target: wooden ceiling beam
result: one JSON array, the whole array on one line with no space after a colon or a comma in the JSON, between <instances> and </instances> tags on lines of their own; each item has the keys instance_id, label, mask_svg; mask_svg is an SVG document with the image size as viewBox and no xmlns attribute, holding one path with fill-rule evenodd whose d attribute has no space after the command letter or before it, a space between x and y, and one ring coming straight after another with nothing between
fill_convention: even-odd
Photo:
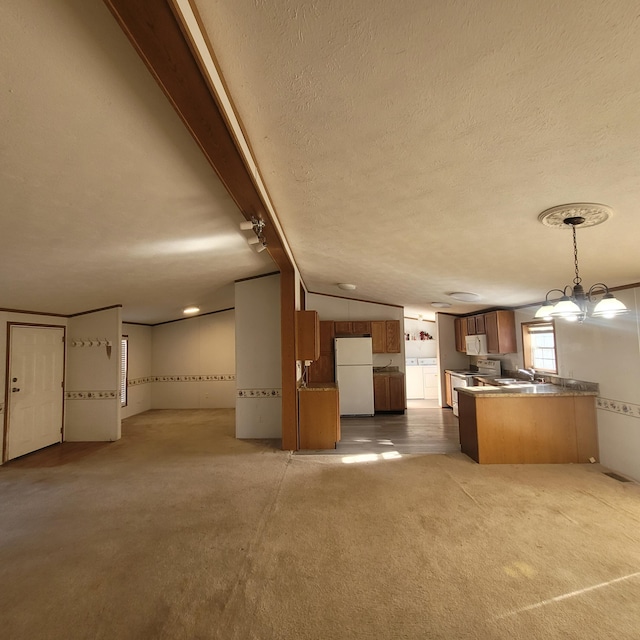
<instances>
[{"instance_id":1,"label":"wooden ceiling beam","mask_svg":"<svg viewBox=\"0 0 640 640\"><path fill-rule=\"evenodd\" d=\"M103 0L106 4L187 128L234 201L246 219L256 218L264 220L266 224L264 234L267 241L267 249L280 270L292 270L293 266L267 207L239 150L225 118L223 109L219 106L192 50L190 41L185 36L169 2L165 0Z\"/></svg>"}]
</instances>

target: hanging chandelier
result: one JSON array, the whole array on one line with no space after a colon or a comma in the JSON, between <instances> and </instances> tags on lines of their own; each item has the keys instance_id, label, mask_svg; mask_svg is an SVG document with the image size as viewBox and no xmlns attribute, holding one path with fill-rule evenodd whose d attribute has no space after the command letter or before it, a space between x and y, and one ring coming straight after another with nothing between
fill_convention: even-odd
<instances>
[{"instance_id":1,"label":"hanging chandelier","mask_svg":"<svg viewBox=\"0 0 640 640\"><path fill-rule=\"evenodd\" d=\"M556 206L541 213L538 219L545 225L557 228L571 228L573 237L574 263L575 274L572 286L568 285L560 289L552 289L547 292L545 301L537 311L534 317L549 320L560 317L570 321L582 322L587 315L599 318L612 318L627 312L626 306L613 295L605 283L596 283L585 291L579 272L576 227L594 226L607 220L612 212L610 208L603 205L582 203Z\"/></svg>"}]
</instances>

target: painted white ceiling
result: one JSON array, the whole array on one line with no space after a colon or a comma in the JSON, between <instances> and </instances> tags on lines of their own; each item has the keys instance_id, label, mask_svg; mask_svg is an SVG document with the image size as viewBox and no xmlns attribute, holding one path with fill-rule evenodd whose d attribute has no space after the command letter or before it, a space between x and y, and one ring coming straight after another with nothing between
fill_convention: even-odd
<instances>
[{"instance_id":1,"label":"painted white ceiling","mask_svg":"<svg viewBox=\"0 0 640 640\"><path fill-rule=\"evenodd\" d=\"M195 0L206 31L303 278L311 291L344 295L337 282L357 284L353 297L405 305L409 314L432 312L430 301L450 301L454 312L539 301L548 289L570 283L573 276L570 232L551 230L536 221L539 211L564 202L603 202L616 212L605 225L578 231L581 273L586 285L603 280L612 287L639 281L640 123L640 13L632 0L565 2L378 0ZM0 145L0 307L69 313L121 303L125 320L153 323L176 318L187 304L199 304L205 312L232 304L232 280L275 270L266 253L252 253L238 228L241 215L105 6L99 1L6 0L0 7L3 36L0 46L2 139ZM481 295L479 303L455 303L447 293L468 290Z\"/></svg>"}]
</instances>

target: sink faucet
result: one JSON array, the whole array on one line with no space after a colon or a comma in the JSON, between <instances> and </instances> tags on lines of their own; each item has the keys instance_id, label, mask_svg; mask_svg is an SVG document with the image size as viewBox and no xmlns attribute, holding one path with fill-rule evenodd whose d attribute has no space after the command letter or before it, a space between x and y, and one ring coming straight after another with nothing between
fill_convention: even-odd
<instances>
[{"instance_id":1,"label":"sink faucet","mask_svg":"<svg viewBox=\"0 0 640 640\"><path fill-rule=\"evenodd\" d=\"M518 373L524 374L526 376L532 381L535 379L535 372L534 368L526 368L524 369L517 369Z\"/></svg>"}]
</instances>

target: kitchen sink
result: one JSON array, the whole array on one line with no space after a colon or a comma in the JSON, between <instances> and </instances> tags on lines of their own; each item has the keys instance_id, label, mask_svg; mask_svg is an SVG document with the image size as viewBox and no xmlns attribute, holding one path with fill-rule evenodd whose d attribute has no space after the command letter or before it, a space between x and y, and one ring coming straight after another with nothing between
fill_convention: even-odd
<instances>
[{"instance_id":1,"label":"kitchen sink","mask_svg":"<svg viewBox=\"0 0 640 640\"><path fill-rule=\"evenodd\" d=\"M525 380L513 378L497 378L493 381L499 385L508 385L531 386L536 386L540 385L549 384L550 383L545 383L539 380Z\"/></svg>"}]
</instances>

